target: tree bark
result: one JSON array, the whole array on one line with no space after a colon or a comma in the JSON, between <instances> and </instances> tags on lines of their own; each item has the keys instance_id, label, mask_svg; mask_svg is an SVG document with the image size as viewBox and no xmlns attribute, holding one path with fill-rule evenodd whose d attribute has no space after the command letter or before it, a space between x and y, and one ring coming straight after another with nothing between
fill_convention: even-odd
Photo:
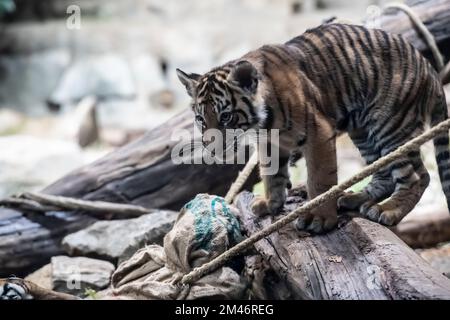
<instances>
[{"instance_id":1,"label":"tree bark","mask_svg":"<svg viewBox=\"0 0 450 320\"><path fill-rule=\"evenodd\" d=\"M155 129L151 130L143 137L120 148L97 161L71 173L44 189L43 193L86 199L135 204L150 208L164 208L177 210L197 194L204 192L220 195L224 195L240 169L242 165L175 165L171 160L171 152L176 143L182 139L171 140L171 134L176 129L187 129L191 134L193 129L193 116L190 110L186 110ZM51 256L61 253L60 241L66 234L77 231L96 220L81 214L60 213L56 215L44 215L31 212L6 210L0 209L0 277L12 274L22 275L47 262ZM417 1L412 7L434 35L447 63L450 57L450 0L431 0L426 2ZM408 17L402 12L391 13L387 12L379 17L381 27L386 31L403 34L409 41L427 56L431 57L428 48L413 27ZM247 182L247 187L252 185L257 179L256 174Z\"/></svg>"},{"instance_id":2,"label":"tree bark","mask_svg":"<svg viewBox=\"0 0 450 320\"><path fill-rule=\"evenodd\" d=\"M338 228L329 233L312 237L305 233L299 234L293 225L289 225L258 242L253 247L261 255L277 277L270 275L271 279L277 278L279 282L270 287L288 288L289 296L284 293L284 298L301 299L450 299L450 280L435 270L392 232L379 224L360 218L352 218L341 216ZM277 218L270 216L263 218L258 218L251 213L250 205L253 195L248 192L242 192L235 201L240 213L239 219L245 234L251 235L272 223ZM304 199L298 196L290 196L284 214L299 207ZM270 298L278 298L276 293L269 288L265 289Z\"/></svg>"}]
</instances>

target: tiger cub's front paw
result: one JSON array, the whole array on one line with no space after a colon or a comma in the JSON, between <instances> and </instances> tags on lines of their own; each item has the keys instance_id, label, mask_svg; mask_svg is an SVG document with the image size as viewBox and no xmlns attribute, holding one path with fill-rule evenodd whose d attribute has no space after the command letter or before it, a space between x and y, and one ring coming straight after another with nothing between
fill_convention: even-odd
<instances>
[{"instance_id":1,"label":"tiger cub's front paw","mask_svg":"<svg viewBox=\"0 0 450 320\"><path fill-rule=\"evenodd\" d=\"M278 200L268 200L262 197L254 197L256 198L252 201L251 208L253 213L258 216L264 216L269 214L274 215L278 214L280 212L284 205L284 201Z\"/></svg>"},{"instance_id":2,"label":"tiger cub's front paw","mask_svg":"<svg viewBox=\"0 0 450 320\"><path fill-rule=\"evenodd\" d=\"M320 234L325 233L333 229L337 224L337 216L329 215L323 215L306 213L299 216L297 220L295 225L298 231L306 231L310 232L314 234Z\"/></svg>"},{"instance_id":3,"label":"tiger cub's front paw","mask_svg":"<svg viewBox=\"0 0 450 320\"><path fill-rule=\"evenodd\" d=\"M345 194L338 198L337 205L339 210L359 210L362 205L371 200L367 193L363 192L359 192L355 193L351 192L346 192Z\"/></svg>"}]
</instances>

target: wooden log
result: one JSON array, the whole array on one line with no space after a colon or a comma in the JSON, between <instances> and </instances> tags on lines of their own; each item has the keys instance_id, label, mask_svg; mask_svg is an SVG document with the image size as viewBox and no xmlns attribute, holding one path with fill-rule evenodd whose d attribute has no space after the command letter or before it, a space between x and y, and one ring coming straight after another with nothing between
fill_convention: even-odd
<instances>
[{"instance_id":1,"label":"wooden log","mask_svg":"<svg viewBox=\"0 0 450 320\"><path fill-rule=\"evenodd\" d=\"M30 214L8 209L0 209L0 277L8 277L13 275L22 276L36 268L49 262L51 256L62 254L61 240L66 235L86 227L97 220L86 215L77 215L59 212L50 212L45 215L39 214Z\"/></svg>"},{"instance_id":2,"label":"wooden log","mask_svg":"<svg viewBox=\"0 0 450 320\"><path fill-rule=\"evenodd\" d=\"M171 134L176 129L186 129L192 132L193 126L193 114L186 110L155 129L151 130L141 138L122 147L93 163L83 167L62 178L42 191L49 194L67 196L89 200L100 200L113 202L137 204L149 208L164 208L177 210L186 202L199 193L205 192L213 194L224 195L242 165L175 165L170 158L171 150L178 141L171 140ZM14 219L10 217L11 211L5 213L0 207L0 276L7 276L12 273L22 275L36 267L47 262L52 255L61 253L60 242L63 236L85 226L95 220L81 215L68 215L61 213L57 216L43 216L32 212L16 211ZM426 2L420 2L411 5L435 36L447 63L450 57L450 0L431 0ZM402 11L393 14L383 13L379 19L381 27L387 31L404 34L410 42L429 57L428 50L418 34L413 30L409 19ZM255 174L245 187L251 186L257 179Z\"/></svg>"},{"instance_id":3,"label":"wooden log","mask_svg":"<svg viewBox=\"0 0 450 320\"><path fill-rule=\"evenodd\" d=\"M306 233L300 234L293 225L289 225L255 244L254 248L265 260L276 274L281 284L288 288L291 294L288 298L297 299L437 299L450 299L450 280L435 270L392 232L379 224L360 218L351 219L342 215L338 228L328 234L311 237ZM257 218L251 213L250 205L253 195L248 192L243 192L236 198L236 204L240 212L241 227L247 235L254 234L274 221L274 217ZM299 207L304 199L298 195L289 198L284 213Z\"/></svg>"},{"instance_id":4,"label":"wooden log","mask_svg":"<svg viewBox=\"0 0 450 320\"><path fill-rule=\"evenodd\" d=\"M407 0L406 2L420 19L435 38L438 47L446 64L450 59L450 0L430 0L426 1L416 0ZM375 26L391 33L400 34L422 53L433 65L436 69L436 64L432 56L431 50L413 24L411 20L406 13L397 9L389 9L382 12L380 16L373 19L369 19L364 23L369 26Z\"/></svg>"},{"instance_id":5,"label":"wooden log","mask_svg":"<svg viewBox=\"0 0 450 320\"><path fill-rule=\"evenodd\" d=\"M396 226L391 228L391 230L412 248L427 248L438 244L450 240L450 217L448 212L431 213L431 212L421 219L413 219L405 221Z\"/></svg>"},{"instance_id":6,"label":"wooden log","mask_svg":"<svg viewBox=\"0 0 450 320\"><path fill-rule=\"evenodd\" d=\"M190 139L172 139L172 134L177 130L187 130L192 136L194 127L193 121L194 117L190 110L186 110L155 129L151 130L143 137L113 152L101 159L69 174L43 190L46 193L90 200L100 200L123 203L130 203L149 208L164 208L178 210L198 193L207 192L213 194L224 195L236 177L239 170L243 168L243 165L214 164L210 165L194 164L175 165L171 158L171 152L175 145L179 143L189 144ZM256 180L251 178L247 185L252 185Z\"/></svg>"}]
</instances>

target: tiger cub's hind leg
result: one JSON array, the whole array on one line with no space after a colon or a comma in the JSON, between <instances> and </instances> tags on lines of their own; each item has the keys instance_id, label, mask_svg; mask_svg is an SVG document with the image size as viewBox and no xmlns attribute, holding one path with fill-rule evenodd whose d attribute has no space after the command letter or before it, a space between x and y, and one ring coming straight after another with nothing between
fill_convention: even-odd
<instances>
[{"instance_id":1,"label":"tiger cub's hind leg","mask_svg":"<svg viewBox=\"0 0 450 320\"><path fill-rule=\"evenodd\" d=\"M339 209L360 211L359 212L364 215L370 207L378 202L386 199L394 192L395 186L390 175L390 171L385 169L375 173L367 186L365 187L363 191L354 193L347 193L338 199L338 205Z\"/></svg>"},{"instance_id":2,"label":"tiger cub's hind leg","mask_svg":"<svg viewBox=\"0 0 450 320\"><path fill-rule=\"evenodd\" d=\"M387 225L394 225L400 222L415 206L418 203L429 183L430 179L429 175L420 157L420 151L411 152L409 157L402 158L390 165L389 168L391 176L395 185L395 190L391 197L383 203L379 204L375 204L365 210L364 215L371 220Z\"/></svg>"},{"instance_id":3,"label":"tiger cub's hind leg","mask_svg":"<svg viewBox=\"0 0 450 320\"><path fill-rule=\"evenodd\" d=\"M338 199L338 208L346 210L356 210L364 214L367 209L374 204L385 199L391 195L394 191L395 186L391 178L390 171L385 169L374 174L369 184L365 187L363 191L354 193L347 193ZM367 140L367 134L364 130L360 129L348 133L353 142L357 147L364 158L367 164L369 164L376 160L380 157L380 153L374 149L372 143Z\"/></svg>"}]
</instances>

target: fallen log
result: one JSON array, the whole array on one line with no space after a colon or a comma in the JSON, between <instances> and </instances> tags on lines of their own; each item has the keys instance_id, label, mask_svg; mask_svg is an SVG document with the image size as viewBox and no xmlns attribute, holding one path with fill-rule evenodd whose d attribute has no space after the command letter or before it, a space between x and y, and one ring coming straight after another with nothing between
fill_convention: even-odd
<instances>
[{"instance_id":1,"label":"fallen log","mask_svg":"<svg viewBox=\"0 0 450 320\"><path fill-rule=\"evenodd\" d=\"M170 138L175 129L186 129L192 133L193 127L193 116L190 110L186 110L155 129L151 130L141 138L122 147L93 163L83 167L67 175L41 191L52 195L58 195L90 200L97 200L138 205L148 208L163 208L176 210L199 193L206 192L211 194L224 195L242 167L241 165L200 165L196 164L176 165L171 161L171 151L180 140ZM23 209L15 211L13 218L10 211L5 212L0 208L0 277L12 274L22 275L48 262L50 257L61 253L60 240L67 234L78 230L96 220L81 214L70 214L62 213L46 215ZM426 2L410 2L412 7L435 37L447 64L450 57L450 0L431 0ZM404 34L410 42L430 58L429 50L418 33L414 31L408 16L401 12L391 10L382 14L379 18L381 27L390 32ZM244 188L251 187L257 178L255 173Z\"/></svg>"},{"instance_id":2,"label":"fallen log","mask_svg":"<svg viewBox=\"0 0 450 320\"><path fill-rule=\"evenodd\" d=\"M98 220L89 216L58 212L50 212L44 215L40 214L30 214L8 209L0 209L0 277L8 277L14 275L21 276L35 268L50 262L50 257L64 253L61 245L61 241L64 236L84 228Z\"/></svg>"},{"instance_id":3,"label":"fallen log","mask_svg":"<svg viewBox=\"0 0 450 320\"><path fill-rule=\"evenodd\" d=\"M405 221L390 229L412 248L427 248L449 240L450 238L450 217L448 212L442 212L438 213L433 213L427 214L423 219L413 219Z\"/></svg>"},{"instance_id":4,"label":"fallen log","mask_svg":"<svg viewBox=\"0 0 450 320\"><path fill-rule=\"evenodd\" d=\"M186 144L190 143L190 139L172 138L172 134L180 130L187 130L192 136L194 128L192 111L186 110L155 129L151 130L143 137L111 153L99 160L69 174L43 190L44 193L91 200L99 200L122 203L130 203L149 208L164 208L177 210L198 193L206 192L223 196L243 165L213 164L209 165L195 164L175 164L171 158L172 149L179 143ZM247 185L252 185L256 180L251 178Z\"/></svg>"},{"instance_id":5,"label":"fallen log","mask_svg":"<svg viewBox=\"0 0 450 320\"><path fill-rule=\"evenodd\" d=\"M413 11L424 24L433 36L444 59L444 64L448 62L450 58L450 0L431 0L427 1L415 0L404 1ZM369 20L365 21L367 25L380 28L388 32L400 34L422 53L432 64L436 69L436 62L433 57L432 52L407 14L399 9L391 8L383 11L382 14Z\"/></svg>"},{"instance_id":6,"label":"fallen log","mask_svg":"<svg viewBox=\"0 0 450 320\"><path fill-rule=\"evenodd\" d=\"M388 229L376 223L360 218L351 219L347 216L341 216L338 229L327 234L312 237L305 233L299 234L293 225L289 225L258 242L253 247L259 253L277 276L278 282L277 287L288 288L291 299L436 299L450 299L450 280L435 270L393 233ZM236 199L242 230L248 235L255 234L278 218L270 216L259 218L252 214L250 205L253 195L248 192L242 192ZM284 214L299 207L304 200L301 196L295 195L289 197L284 210ZM269 287L266 291L270 298L277 298L277 292L271 292Z\"/></svg>"}]
</instances>

